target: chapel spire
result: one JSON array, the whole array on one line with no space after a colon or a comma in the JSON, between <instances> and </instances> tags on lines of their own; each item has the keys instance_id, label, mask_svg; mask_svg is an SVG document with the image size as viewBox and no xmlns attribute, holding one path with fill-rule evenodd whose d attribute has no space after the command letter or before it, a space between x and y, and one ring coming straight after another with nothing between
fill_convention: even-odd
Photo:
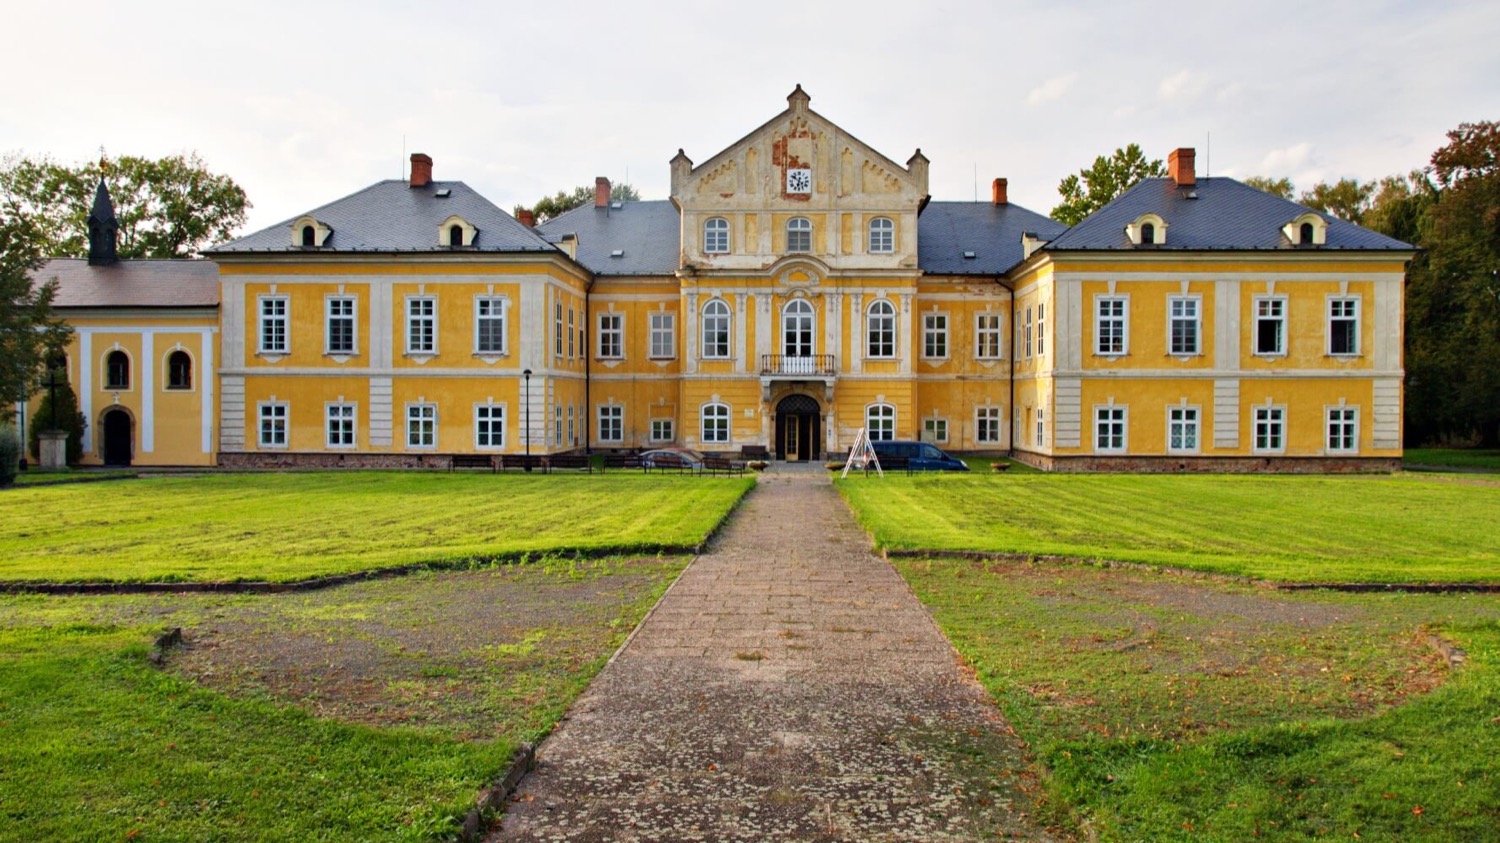
<instances>
[{"instance_id":1,"label":"chapel spire","mask_svg":"<svg viewBox=\"0 0 1500 843\"><path fill-rule=\"evenodd\" d=\"M105 180L101 177L92 208L87 221L89 237L89 254L88 261L90 265L112 265L118 261L117 250L118 223Z\"/></svg>"}]
</instances>

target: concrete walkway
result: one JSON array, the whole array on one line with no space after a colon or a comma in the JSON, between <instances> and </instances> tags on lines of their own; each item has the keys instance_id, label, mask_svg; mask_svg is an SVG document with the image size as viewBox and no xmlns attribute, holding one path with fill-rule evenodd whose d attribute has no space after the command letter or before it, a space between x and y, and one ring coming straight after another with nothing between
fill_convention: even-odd
<instances>
[{"instance_id":1,"label":"concrete walkway","mask_svg":"<svg viewBox=\"0 0 1500 843\"><path fill-rule=\"evenodd\" d=\"M897 573L870 550L868 540L820 468L809 472L774 471L764 474L710 551L693 562L614 661L605 668L538 753L538 769L524 781L493 841L963 841L997 838L1051 839L1028 822L1021 748L979 686L961 670L955 653Z\"/></svg>"}]
</instances>

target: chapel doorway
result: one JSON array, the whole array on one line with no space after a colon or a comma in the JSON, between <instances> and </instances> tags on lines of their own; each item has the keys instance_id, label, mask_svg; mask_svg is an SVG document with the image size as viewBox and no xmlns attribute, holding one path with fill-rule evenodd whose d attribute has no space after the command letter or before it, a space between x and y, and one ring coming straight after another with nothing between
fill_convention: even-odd
<instances>
[{"instance_id":1,"label":"chapel doorway","mask_svg":"<svg viewBox=\"0 0 1500 843\"><path fill-rule=\"evenodd\" d=\"M102 418L103 438L103 463L112 466L127 466L131 464L133 439L133 422L128 413L118 409L113 409L106 412Z\"/></svg>"},{"instance_id":2,"label":"chapel doorway","mask_svg":"<svg viewBox=\"0 0 1500 843\"><path fill-rule=\"evenodd\" d=\"M775 428L776 436L776 454L779 459L790 461L812 460L821 457L819 448L821 408L815 398L801 394L795 394L786 397L777 404Z\"/></svg>"}]
</instances>

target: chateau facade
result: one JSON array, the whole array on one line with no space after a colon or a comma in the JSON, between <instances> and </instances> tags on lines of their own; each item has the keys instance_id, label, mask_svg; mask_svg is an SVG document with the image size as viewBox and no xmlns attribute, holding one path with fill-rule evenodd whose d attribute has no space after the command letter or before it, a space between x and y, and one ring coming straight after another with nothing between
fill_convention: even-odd
<instances>
[{"instance_id":1,"label":"chateau facade","mask_svg":"<svg viewBox=\"0 0 1500 843\"><path fill-rule=\"evenodd\" d=\"M1007 453L1042 467L1063 470L1326 470L1390 468L1401 458L1403 281L1412 247L1223 178L1197 178L1191 149L1172 153L1168 177L1146 180L1072 229L1008 202L1005 179L995 179L989 202L931 201L927 159L918 151L900 165L813 111L799 86L783 112L699 165L681 151L672 160L669 200L612 203L602 178L594 202L535 225L526 213L516 220L458 181L434 181L432 159L414 154L409 179L383 182L206 253L209 261L52 262L38 274L62 281L59 308L77 328L67 367L89 424L84 461L144 464L443 466L456 454L533 454L678 446L814 461L849 449L861 427L875 438L925 439L949 450Z\"/></svg>"}]
</instances>

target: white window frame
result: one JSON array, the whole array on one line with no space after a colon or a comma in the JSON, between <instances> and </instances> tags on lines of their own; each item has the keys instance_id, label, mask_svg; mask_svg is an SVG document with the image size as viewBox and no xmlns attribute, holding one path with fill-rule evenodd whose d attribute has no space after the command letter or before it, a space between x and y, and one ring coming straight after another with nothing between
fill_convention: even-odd
<instances>
[{"instance_id":1,"label":"white window frame","mask_svg":"<svg viewBox=\"0 0 1500 843\"><path fill-rule=\"evenodd\" d=\"M1360 430L1359 419L1359 407L1346 405L1325 407L1325 447L1327 453L1345 455L1358 454L1360 450L1359 443Z\"/></svg>"},{"instance_id":2,"label":"white window frame","mask_svg":"<svg viewBox=\"0 0 1500 843\"><path fill-rule=\"evenodd\" d=\"M357 447L357 404L349 402L326 402L325 407L325 446L330 449L352 449Z\"/></svg>"},{"instance_id":3,"label":"white window frame","mask_svg":"<svg viewBox=\"0 0 1500 843\"><path fill-rule=\"evenodd\" d=\"M975 434L977 443L994 445L1002 443L1004 432L1003 428L1004 416L1002 407L994 406L984 406L975 408Z\"/></svg>"},{"instance_id":4,"label":"white window frame","mask_svg":"<svg viewBox=\"0 0 1500 843\"><path fill-rule=\"evenodd\" d=\"M1095 295L1094 322L1095 355L1103 357L1121 357L1129 354L1130 320L1129 295ZM1105 327L1107 323L1118 327L1118 342L1106 344ZM1112 312L1118 305L1118 312L1105 313L1107 306Z\"/></svg>"},{"instance_id":5,"label":"white window frame","mask_svg":"<svg viewBox=\"0 0 1500 843\"><path fill-rule=\"evenodd\" d=\"M604 312L598 314L597 327L598 332L597 347L597 359L610 359L615 360L624 359L624 312Z\"/></svg>"},{"instance_id":6,"label":"white window frame","mask_svg":"<svg viewBox=\"0 0 1500 843\"><path fill-rule=\"evenodd\" d=\"M869 254L893 254L895 250L894 245L894 221L887 217L877 217L870 220L867 227L867 246Z\"/></svg>"},{"instance_id":7,"label":"white window frame","mask_svg":"<svg viewBox=\"0 0 1500 843\"><path fill-rule=\"evenodd\" d=\"M474 448L481 450L500 450L504 448L507 434L507 408L505 404L485 403L475 403L474 408Z\"/></svg>"},{"instance_id":8,"label":"white window frame","mask_svg":"<svg viewBox=\"0 0 1500 843\"><path fill-rule=\"evenodd\" d=\"M981 360L1003 360L1005 346L1003 332L1004 318L1002 313L984 312L975 315L975 358ZM994 353L986 354L986 350L992 350Z\"/></svg>"},{"instance_id":9,"label":"white window frame","mask_svg":"<svg viewBox=\"0 0 1500 843\"><path fill-rule=\"evenodd\" d=\"M947 443L949 439L949 426L947 417L928 417L923 420L923 432L931 434L930 441L937 443Z\"/></svg>"},{"instance_id":10,"label":"white window frame","mask_svg":"<svg viewBox=\"0 0 1500 843\"><path fill-rule=\"evenodd\" d=\"M602 404L597 406L596 415L598 426L599 441L609 443L622 443L624 439L624 406L619 404Z\"/></svg>"},{"instance_id":11,"label":"white window frame","mask_svg":"<svg viewBox=\"0 0 1500 843\"><path fill-rule=\"evenodd\" d=\"M560 299L554 302L554 357L558 359L562 358L564 354L564 305Z\"/></svg>"},{"instance_id":12,"label":"white window frame","mask_svg":"<svg viewBox=\"0 0 1500 843\"><path fill-rule=\"evenodd\" d=\"M567 359L571 360L575 359L577 350L575 344L575 309L571 306L567 308Z\"/></svg>"},{"instance_id":13,"label":"white window frame","mask_svg":"<svg viewBox=\"0 0 1500 843\"><path fill-rule=\"evenodd\" d=\"M1175 357L1200 356L1203 352L1202 312L1201 295L1172 295L1167 297L1167 354ZM1178 324L1189 325L1192 333L1192 347L1188 351L1177 346L1177 333L1176 328ZM1184 309L1184 313L1178 313L1179 306ZM1186 309L1191 309L1191 314L1186 313Z\"/></svg>"},{"instance_id":14,"label":"white window frame","mask_svg":"<svg viewBox=\"0 0 1500 843\"><path fill-rule=\"evenodd\" d=\"M508 319L509 299L503 296L481 295L475 297L474 318L474 354L484 356L508 356ZM486 348L483 341L486 323L493 326L492 338L498 338L498 348Z\"/></svg>"},{"instance_id":15,"label":"white window frame","mask_svg":"<svg viewBox=\"0 0 1500 843\"><path fill-rule=\"evenodd\" d=\"M811 357L816 353L818 328L816 308L805 299L797 298L789 301L782 307L781 354L786 357ZM790 340L793 318L799 322L807 319L806 346L802 342L802 333L798 329L795 339Z\"/></svg>"},{"instance_id":16,"label":"white window frame","mask_svg":"<svg viewBox=\"0 0 1500 843\"><path fill-rule=\"evenodd\" d=\"M1045 339L1046 329L1045 310L1046 306L1044 302L1037 303L1036 338L1036 357L1044 356L1045 352Z\"/></svg>"},{"instance_id":17,"label":"white window frame","mask_svg":"<svg viewBox=\"0 0 1500 843\"><path fill-rule=\"evenodd\" d=\"M897 341L896 308L888 299L877 299L868 306L866 313L866 359L894 359L897 355ZM877 308L881 311L878 315Z\"/></svg>"},{"instance_id":18,"label":"white window frame","mask_svg":"<svg viewBox=\"0 0 1500 843\"><path fill-rule=\"evenodd\" d=\"M1045 408L1038 407L1035 412L1035 417L1034 446L1038 448L1045 447Z\"/></svg>"},{"instance_id":19,"label":"white window frame","mask_svg":"<svg viewBox=\"0 0 1500 843\"><path fill-rule=\"evenodd\" d=\"M554 404L554 411L553 445L562 446L566 443L563 438L564 430L564 420L563 407L559 404Z\"/></svg>"},{"instance_id":20,"label":"white window frame","mask_svg":"<svg viewBox=\"0 0 1500 843\"><path fill-rule=\"evenodd\" d=\"M668 311L651 311L648 318L649 326L649 358L654 359L675 359L675 313Z\"/></svg>"},{"instance_id":21,"label":"white window frame","mask_svg":"<svg viewBox=\"0 0 1500 843\"><path fill-rule=\"evenodd\" d=\"M343 294L325 296L325 355L353 356L358 354L357 297ZM336 348L334 342L335 334L334 327L336 322L348 322L348 348ZM347 313L335 312L343 306L347 306Z\"/></svg>"},{"instance_id":22,"label":"white window frame","mask_svg":"<svg viewBox=\"0 0 1500 843\"><path fill-rule=\"evenodd\" d=\"M407 355L436 355L438 351L437 315L438 311L437 298L432 295L410 295L405 298L406 331L405 336L405 351ZM420 312L424 306L430 310L430 314ZM424 327L428 336L424 341L422 334Z\"/></svg>"},{"instance_id":23,"label":"white window frame","mask_svg":"<svg viewBox=\"0 0 1500 843\"><path fill-rule=\"evenodd\" d=\"M1028 305L1024 314L1024 337L1023 341L1024 359L1031 359L1033 356L1033 307Z\"/></svg>"},{"instance_id":24,"label":"white window frame","mask_svg":"<svg viewBox=\"0 0 1500 843\"><path fill-rule=\"evenodd\" d=\"M1094 406L1093 445L1093 452L1099 454L1122 454L1128 452L1128 407L1124 405L1111 404Z\"/></svg>"},{"instance_id":25,"label":"white window frame","mask_svg":"<svg viewBox=\"0 0 1500 843\"><path fill-rule=\"evenodd\" d=\"M923 334L922 355L924 359L944 360L949 358L949 314L945 312L928 312L923 314Z\"/></svg>"},{"instance_id":26,"label":"white window frame","mask_svg":"<svg viewBox=\"0 0 1500 843\"><path fill-rule=\"evenodd\" d=\"M1328 355L1343 358L1359 357L1361 351L1360 344L1362 300L1359 296L1348 295L1328 296L1327 303L1327 329L1326 350ZM1334 348L1334 335L1335 323L1350 323L1352 349L1345 351L1339 351ZM1338 312L1345 306L1349 306L1349 312L1345 313Z\"/></svg>"},{"instance_id":27,"label":"white window frame","mask_svg":"<svg viewBox=\"0 0 1500 843\"><path fill-rule=\"evenodd\" d=\"M700 444L723 445L731 442L731 410L728 404L721 402L708 402L700 407Z\"/></svg>"},{"instance_id":28,"label":"white window frame","mask_svg":"<svg viewBox=\"0 0 1500 843\"><path fill-rule=\"evenodd\" d=\"M577 444L575 413L575 406L570 404L566 407L567 433L566 444L571 447Z\"/></svg>"},{"instance_id":29,"label":"white window frame","mask_svg":"<svg viewBox=\"0 0 1500 843\"><path fill-rule=\"evenodd\" d=\"M1254 296L1252 304L1252 355L1262 357L1282 357L1288 354L1288 300L1286 296ZM1262 322L1277 322L1280 326L1277 336L1277 348L1269 351L1261 350L1261 326ZM1274 315L1262 314L1262 305L1273 306L1279 312Z\"/></svg>"},{"instance_id":30,"label":"white window frame","mask_svg":"<svg viewBox=\"0 0 1500 843\"><path fill-rule=\"evenodd\" d=\"M1166 451L1172 454L1197 454L1201 452L1202 434L1202 413L1200 405L1187 405L1177 404L1168 406L1167 410ZM1173 446L1174 436L1179 436L1183 444ZM1186 444L1190 435L1192 444Z\"/></svg>"},{"instance_id":31,"label":"white window frame","mask_svg":"<svg viewBox=\"0 0 1500 843\"><path fill-rule=\"evenodd\" d=\"M289 403L282 401L258 402L257 423L257 442L261 449L286 449L289 445Z\"/></svg>"},{"instance_id":32,"label":"white window frame","mask_svg":"<svg viewBox=\"0 0 1500 843\"><path fill-rule=\"evenodd\" d=\"M702 308L701 345L701 356L705 359L729 359L733 352L733 333L732 310L724 299L714 298L705 303ZM722 331L722 346L719 337L711 334L716 334ZM718 324L722 328L714 328Z\"/></svg>"},{"instance_id":33,"label":"white window frame","mask_svg":"<svg viewBox=\"0 0 1500 843\"><path fill-rule=\"evenodd\" d=\"M704 221L704 242L703 250L705 254L728 254L730 250L729 237L729 223L725 217L715 216Z\"/></svg>"},{"instance_id":34,"label":"white window frame","mask_svg":"<svg viewBox=\"0 0 1500 843\"><path fill-rule=\"evenodd\" d=\"M437 414L437 405L430 402L412 402L405 405L405 441L407 449L428 450L435 450L437 446L438 431ZM423 443L424 435L432 441Z\"/></svg>"},{"instance_id":35,"label":"white window frame","mask_svg":"<svg viewBox=\"0 0 1500 843\"><path fill-rule=\"evenodd\" d=\"M802 216L796 216L787 220L785 227L786 244L788 253L808 253L812 252L814 229L812 222L809 218ZM793 244L794 234L800 243L805 242L804 246L798 247Z\"/></svg>"},{"instance_id":36,"label":"white window frame","mask_svg":"<svg viewBox=\"0 0 1500 843\"><path fill-rule=\"evenodd\" d=\"M652 418L650 422L650 441L659 443L664 442L671 442L675 440L675 423L673 418Z\"/></svg>"},{"instance_id":37,"label":"white window frame","mask_svg":"<svg viewBox=\"0 0 1500 843\"><path fill-rule=\"evenodd\" d=\"M128 392L133 391L135 380L135 367L133 357L129 352L122 348L114 347L105 350L101 368L103 389L110 392ZM123 382L114 379L110 361L115 354L119 354L125 361Z\"/></svg>"},{"instance_id":38,"label":"white window frame","mask_svg":"<svg viewBox=\"0 0 1500 843\"><path fill-rule=\"evenodd\" d=\"M257 330L258 352L262 354L284 355L290 353L290 339L289 324L290 310L289 295L264 295L258 297L257 309L258 317Z\"/></svg>"},{"instance_id":39,"label":"white window frame","mask_svg":"<svg viewBox=\"0 0 1500 843\"><path fill-rule=\"evenodd\" d=\"M865 415L866 430L870 441L890 441L895 439L896 423L896 408L891 404L878 402L866 406Z\"/></svg>"},{"instance_id":40,"label":"white window frame","mask_svg":"<svg viewBox=\"0 0 1500 843\"><path fill-rule=\"evenodd\" d=\"M185 393L194 391L195 386L197 362L193 355L186 348L174 347L168 349L163 358L163 374L161 382L163 391L175 393ZM172 359L180 354L187 359L187 385L174 385Z\"/></svg>"},{"instance_id":41,"label":"white window frame","mask_svg":"<svg viewBox=\"0 0 1500 843\"><path fill-rule=\"evenodd\" d=\"M1281 454L1286 452L1286 407L1282 405L1263 405L1252 407L1251 412L1252 452L1258 454ZM1272 442L1273 430L1275 438Z\"/></svg>"}]
</instances>

